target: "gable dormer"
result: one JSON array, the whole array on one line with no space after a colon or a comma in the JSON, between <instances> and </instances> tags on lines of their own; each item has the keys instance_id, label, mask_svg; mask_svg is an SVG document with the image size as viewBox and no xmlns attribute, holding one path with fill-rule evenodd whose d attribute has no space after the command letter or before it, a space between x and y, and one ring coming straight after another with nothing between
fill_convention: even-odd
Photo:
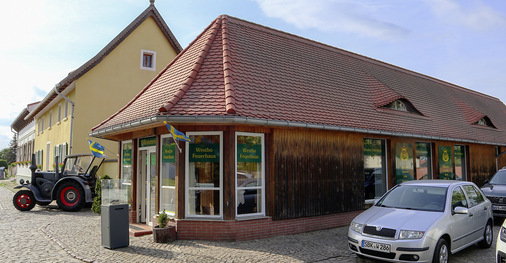
<instances>
[{"instance_id":1,"label":"gable dormer","mask_svg":"<svg viewBox=\"0 0 506 263\"><path fill-rule=\"evenodd\" d=\"M477 125L492 128L497 129L488 116L484 116L474 123L474 125Z\"/></svg>"}]
</instances>

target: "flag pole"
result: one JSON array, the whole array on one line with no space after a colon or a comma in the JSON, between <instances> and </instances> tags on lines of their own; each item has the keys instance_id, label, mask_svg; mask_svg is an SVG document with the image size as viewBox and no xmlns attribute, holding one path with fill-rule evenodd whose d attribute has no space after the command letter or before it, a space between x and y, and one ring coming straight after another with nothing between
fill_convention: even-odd
<instances>
[{"instance_id":1,"label":"flag pole","mask_svg":"<svg viewBox=\"0 0 506 263\"><path fill-rule=\"evenodd\" d=\"M173 137L172 133L169 132L170 135L174 142L180 153L182 153L182 150L179 146L179 144L177 140Z\"/></svg>"}]
</instances>

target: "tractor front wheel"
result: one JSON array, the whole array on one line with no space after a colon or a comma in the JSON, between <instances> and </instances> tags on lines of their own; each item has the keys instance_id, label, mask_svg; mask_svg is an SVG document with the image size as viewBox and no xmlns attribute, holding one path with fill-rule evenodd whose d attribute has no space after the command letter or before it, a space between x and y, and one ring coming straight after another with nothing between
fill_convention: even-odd
<instances>
[{"instance_id":1,"label":"tractor front wheel","mask_svg":"<svg viewBox=\"0 0 506 263\"><path fill-rule=\"evenodd\" d=\"M71 181L63 184L58 188L57 195L57 201L58 205L62 210L67 211L79 211L82 207L84 203L84 193L81 186L76 182Z\"/></svg>"},{"instance_id":2,"label":"tractor front wheel","mask_svg":"<svg viewBox=\"0 0 506 263\"><path fill-rule=\"evenodd\" d=\"M20 190L14 195L13 199L13 203L16 209L20 210L21 211L28 211L32 209L35 205L36 201L32 192L28 190Z\"/></svg>"}]
</instances>

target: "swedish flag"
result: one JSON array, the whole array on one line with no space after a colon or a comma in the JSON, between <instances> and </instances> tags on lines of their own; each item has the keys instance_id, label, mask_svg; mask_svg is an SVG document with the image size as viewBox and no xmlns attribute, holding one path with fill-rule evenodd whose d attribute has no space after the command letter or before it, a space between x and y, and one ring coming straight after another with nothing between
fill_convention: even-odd
<instances>
[{"instance_id":1,"label":"swedish flag","mask_svg":"<svg viewBox=\"0 0 506 263\"><path fill-rule=\"evenodd\" d=\"M92 142L91 140L87 140L89 141L89 146L92 153L95 157L100 158L103 156L105 148L103 146L96 142Z\"/></svg>"},{"instance_id":2,"label":"swedish flag","mask_svg":"<svg viewBox=\"0 0 506 263\"><path fill-rule=\"evenodd\" d=\"M181 132L177 130L172 126L170 125L165 121L164 122L171 134L174 140L186 141L191 142L191 140Z\"/></svg>"}]
</instances>

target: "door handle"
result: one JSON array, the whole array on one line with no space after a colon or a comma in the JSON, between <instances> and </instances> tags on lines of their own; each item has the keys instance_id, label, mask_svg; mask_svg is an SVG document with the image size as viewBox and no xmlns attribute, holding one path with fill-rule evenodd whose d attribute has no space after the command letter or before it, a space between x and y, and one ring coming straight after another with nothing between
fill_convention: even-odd
<instances>
[{"instance_id":1,"label":"door handle","mask_svg":"<svg viewBox=\"0 0 506 263\"><path fill-rule=\"evenodd\" d=\"M470 213L469 212L469 217L472 217L474 215Z\"/></svg>"}]
</instances>

